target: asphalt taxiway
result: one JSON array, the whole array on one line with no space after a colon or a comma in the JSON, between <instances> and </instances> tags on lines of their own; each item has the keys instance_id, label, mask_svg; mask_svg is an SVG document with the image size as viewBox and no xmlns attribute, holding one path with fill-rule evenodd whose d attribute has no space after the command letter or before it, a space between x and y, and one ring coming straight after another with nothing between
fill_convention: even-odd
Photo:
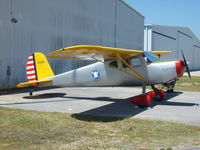
<instances>
[{"instance_id":1,"label":"asphalt taxiway","mask_svg":"<svg viewBox=\"0 0 200 150\"><path fill-rule=\"evenodd\" d=\"M12 91L8 92L0 92L0 106L4 107L25 109L28 110L33 110L55 112L63 112L75 114L87 114L109 116L113 116L125 118L137 118L155 120L160 120L176 122L194 125L200 126L200 92L178 92L167 94L167 95L164 101L153 101L150 107L146 108L138 108L129 101L129 97L135 96L141 93L141 89L140 88L98 87L80 87L76 88L58 88L35 91L33 96L29 96L28 92L21 91L15 92Z\"/></svg>"}]
</instances>

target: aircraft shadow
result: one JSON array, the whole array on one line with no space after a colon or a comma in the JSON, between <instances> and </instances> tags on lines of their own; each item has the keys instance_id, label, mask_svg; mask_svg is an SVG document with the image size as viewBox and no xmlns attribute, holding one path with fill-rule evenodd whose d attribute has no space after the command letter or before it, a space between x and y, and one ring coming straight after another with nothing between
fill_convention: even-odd
<instances>
[{"instance_id":1,"label":"aircraft shadow","mask_svg":"<svg viewBox=\"0 0 200 150\"><path fill-rule=\"evenodd\" d=\"M183 93L184 92L175 91L177 92L171 93L167 93L167 94L164 100L160 101L154 101L156 100L152 101L151 107L153 107L159 105L163 105L178 106L192 106L197 105L195 103L191 103L177 102L167 101L171 99L172 99L172 98L177 96Z\"/></svg>"},{"instance_id":2,"label":"aircraft shadow","mask_svg":"<svg viewBox=\"0 0 200 150\"><path fill-rule=\"evenodd\" d=\"M88 98L90 97L71 97L69 98L80 99L86 99L104 101L112 101L113 103L103 106L89 110L76 114L72 114L71 116L79 120L85 121L104 122L108 122L120 120L127 118L132 117L149 109L149 108L139 108L135 105L130 102L130 98L124 99L115 99L104 97ZM176 92L174 93L168 93L167 97L164 99L166 100L158 101L153 100L151 105L150 106L151 109L152 108L158 105L162 105L179 106L189 106L187 107L193 106L198 104L192 103L174 102L168 101L168 100L181 94L183 93L181 92ZM92 116L94 116L99 116L96 118Z\"/></svg>"},{"instance_id":3,"label":"aircraft shadow","mask_svg":"<svg viewBox=\"0 0 200 150\"><path fill-rule=\"evenodd\" d=\"M27 88L16 88L5 90L0 90L0 96L3 95L10 95L14 94L27 93L28 94L29 93L31 89L34 89L30 87L25 87ZM33 91L40 91L52 89L61 88L63 87L40 87L42 88L37 88Z\"/></svg>"},{"instance_id":4,"label":"aircraft shadow","mask_svg":"<svg viewBox=\"0 0 200 150\"><path fill-rule=\"evenodd\" d=\"M123 120L123 119L131 117L138 114L139 113L140 113L145 110L143 109L134 109L134 105L128 100L130 99L111 99L111 103L112 102L114 103L109 104L96 108L92 109L76 114L72 114L71 116L79 120L86 121L103 122L110 122L119 120ZM103 98L94 98L97 100L101 100ZM99 117L96 118L96 116L97 116ZM105 99L104 101L106 101ZM93 117L94 115L95 117ZM110 102L110 99L109 100Z\"/></svg>"},{"instance_id":5,"label":"aircraft shadow","mask_svg":"<svg viewBox=\"0 0 200 150\"><path fill-rule=\"evenodd\" d=\"M119 121L125 119L125 117L108 116L98 115L86 114L82 114L81 113L77 114L72 114L71 116L76 119L78 120L90 122L110 122Z\"/></svg>"},{"instance_id":6,"label":"aircraft shadow","mask_svg":"<svg viewBox=\"0 0 200 150\"><path fill-rule=\"evenodd\" d=\"M65 93L47 93L43 94L39 94L31 96L25 96L22 98L27 99L41 99L52 98L59 97L63 97L67 94Z\"/></svg>"}]
</instances>

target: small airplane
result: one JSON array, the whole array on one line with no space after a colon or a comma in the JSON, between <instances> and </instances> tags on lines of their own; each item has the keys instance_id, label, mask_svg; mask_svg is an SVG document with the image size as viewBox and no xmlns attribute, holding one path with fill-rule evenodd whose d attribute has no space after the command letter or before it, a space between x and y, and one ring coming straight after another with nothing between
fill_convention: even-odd
<instances>
[{"instance_id":1,"label":"small airplane","mask_svg":"<svg viewBox=\"0 0 200 150\"><path fill-rule=\"evenodd\" d=\"M171 53L170 51L158 51L146 52L137 50L116 48L99 46L85 45L79 45L77 46L68 47L54 51L48 54L47 57L52 58L78 59L87 60L96 60L97 62L83 67L56 75L55 76L44 54L38 52L31 54L28 58L26 70L28 82L21 83L17 84L17 87L39 87L56 86L61 87L65 86L70 87L78 87L83 86L92 87L96 86L100 87L105 86L142 86L142 94L131 98L131 102L139 106L143 106L145 107L150 105L152 99L156 99L160 100L164 98L165 94L165 90L157 89L154 85L161 84L166 86L168 92L173 92L176 82L183 74L186 69L190 78L191 78L187 62L183 53L183 60L171 61L160 61L159 58L163 55ZM146 86L150 86L152 87L153 91L146 93ZM34 89L32 89L28 95L32 95Z\"/></svg>"}]
</instances>

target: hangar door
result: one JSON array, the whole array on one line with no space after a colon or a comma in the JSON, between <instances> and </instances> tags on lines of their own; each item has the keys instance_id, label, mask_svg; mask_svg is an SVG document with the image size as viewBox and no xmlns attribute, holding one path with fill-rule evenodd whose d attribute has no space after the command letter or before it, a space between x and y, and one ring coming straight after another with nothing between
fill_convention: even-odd
<instances>
[{"instance_id":1,"label":"hangar door","mask_svg":"<svg viewBox=\"0 0 200 150\"><path fill-rule=\"evenodd\" d=\"M200 58L199 60L200 56L200 47L195 45L193 47L194 52L193 63L193 69L200 69Z\"/></svg>"},{"instance_id":2,"label":"hangar door","mask_svg":"<svg viewBox=\"0 0 200 150\"><path fill-rule=\"evenodd\" d=\"M183 59L182 55L181 50L183 51L186 58L186 59L189 63L188 65L190 69L193 69L193 47L192 40L193 42L192 36L189 35L181 31L176 32L179 34L177 34L178 36L178 59Z\"/></svg>"}]
</instances>

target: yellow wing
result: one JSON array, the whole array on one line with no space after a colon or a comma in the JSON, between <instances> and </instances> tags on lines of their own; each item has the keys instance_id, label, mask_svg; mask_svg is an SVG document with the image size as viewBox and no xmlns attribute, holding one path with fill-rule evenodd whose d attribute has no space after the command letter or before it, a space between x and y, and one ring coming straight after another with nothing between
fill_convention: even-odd
<instances>
[{"instance_id":1,"label":"yellow wing","mask_svg":"<svg viewBox=\"0 0 200 150\"><path fill-rule=\"evenodd\" d=\"M45 85L50 83L53 81L50 79L46 80L41 80L37 81L27 82L17 84L17 87L25 87L30 86L36 83L40 85L39 86Z\"/></svg>"},{"instance_id":2,"label":"yellow wing","mask_svg":"<svg viewBox=\"0 0 200 150\"><path fill-rule=\"evenodd\" d=\"M111 59L117 58L116 57L116 55L119 54L122 56L136 56L142 54L143 54L143 52L138 50L125 49L108 47L100 46L82 45L78 45L80 46L76 46L68 47L54 51L48 54L47 57L52 58L59 58L76 59L86 59L90 58L94 56L97 58L102 58L106 60Z\"/></svg>"}]
</instances>

